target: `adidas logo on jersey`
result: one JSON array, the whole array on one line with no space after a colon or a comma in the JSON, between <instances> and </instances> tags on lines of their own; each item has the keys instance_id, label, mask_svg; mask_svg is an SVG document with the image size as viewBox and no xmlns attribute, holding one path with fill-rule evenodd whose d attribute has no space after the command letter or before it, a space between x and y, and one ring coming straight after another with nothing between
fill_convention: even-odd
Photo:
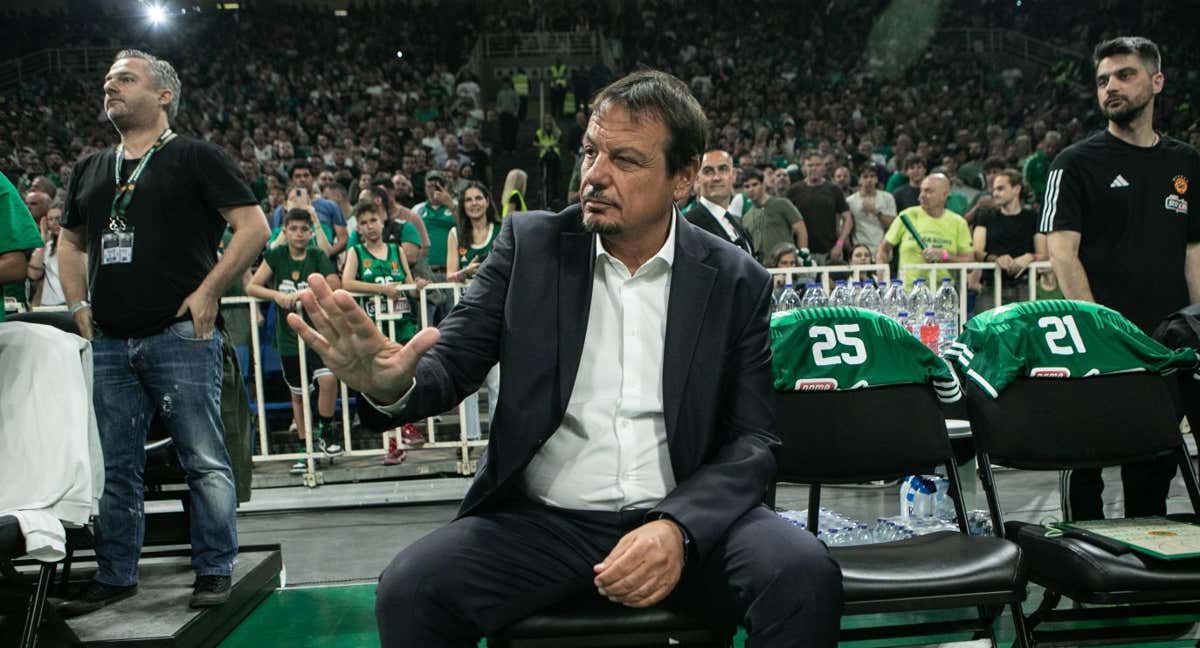
<instances>
[{"instance_id":1,"label":"adidas logo on jersey","mask_svg":"<svg viewBox=\"0 0 1200 648\"><path fill-rule=\"evenodd\" d=\"M1131 186L1130 184L1122 175L1118 174L1114 180L1110 183L1110 188L1123 188Z\"/></svg>"}]
</instances>

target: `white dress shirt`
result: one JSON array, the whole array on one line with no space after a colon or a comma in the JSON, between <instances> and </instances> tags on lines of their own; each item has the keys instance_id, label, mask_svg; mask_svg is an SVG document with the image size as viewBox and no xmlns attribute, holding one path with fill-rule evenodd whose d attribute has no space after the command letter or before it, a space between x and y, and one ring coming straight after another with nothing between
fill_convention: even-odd
<instances>
[{"instance_id":1,"label":"white dress shirt","mask_svg":"<svg viewBox=\"0 0 1200 648\"><path fill-rule=\"evenodd\" d=\"M540 448L524 471L525 493L532 499L551 506L568 509L612 511L652 508L676 487L666 438L662 380L667 312L676 236L676 219L681 217L675 209L667 239L659 252L630 275L627 266L606 251L598 234L589 317L579 366L567 410L559 427ZM371 403L385 413L397 414L404 408L416 384L391 406Z\"/></svg>"},{"instance_id":2,"label":"white dress shirt","mask_svg":"<svg viewBox=\"0 0 1200 648\"><path fill-rule=\"evenodd\" d=\"M700 197L699 202L713 214L716 219L728 236L730 241L736 241L740 238L732 223L729 218L729 211L704 197Z\"/></svg>"},{"instance_id":3,"label":"white dress shirt","mask_svg":"<svg viewBox=\"0 0 1200 648\"><path fill-rule=\"evenodd\" d=\"M675 216L664 246L631 276L626 266L606 251L598 234L589 318L578 372L563 421L525 469L525 492L530 498L548 505L569 509L614 511L633 508L651 508L676 487L667 445L663 403L662 375L668 299L675 246Z\"/></svg>"}]
</instances>

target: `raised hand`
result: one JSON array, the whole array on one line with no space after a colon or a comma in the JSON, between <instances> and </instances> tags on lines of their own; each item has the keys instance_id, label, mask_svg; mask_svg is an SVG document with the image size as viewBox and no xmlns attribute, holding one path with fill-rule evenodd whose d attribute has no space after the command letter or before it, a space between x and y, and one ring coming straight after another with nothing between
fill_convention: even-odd
<instances>
[{"instance_id":1,"label":"raised hand","mask_svg":"<svg viewBox=\"0 0 1200 648\"><path fill-rule=\"evenodd\" d=\"M393 403L411 387L419 359L440 338L437 329L430 327L421 331L405 345L398 344L385 336L345 290L332 291L323 277L315 273L308 277L309 289L301 295L300 300L313 325L309 325L296 313L288 314L288 323L324 361L326 367L350 387L366 394L379 403Z\"/></svg>"}]
</instances>

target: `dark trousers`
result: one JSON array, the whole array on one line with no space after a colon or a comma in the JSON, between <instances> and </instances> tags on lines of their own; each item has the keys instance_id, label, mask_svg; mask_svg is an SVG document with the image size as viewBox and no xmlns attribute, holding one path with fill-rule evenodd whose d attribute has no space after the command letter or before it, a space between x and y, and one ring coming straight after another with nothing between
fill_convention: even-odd
<instances>
[{"instance_id":1,"label":"dark trousers","mask_svg":"<svg viewBox=\"0 0 1200 648\"><path fill-rule=\"evenodd\" d=\"M596 594L593 569L628 531L641 524L643 514L569 511L518 499L485 513L461 518L429 534L401 552L381 574L375 609L382 647L474 647L479 639L566 598ZM744 624L752 646L836 646L842 605L841 572L823 545L808 533L784 521L762 505L741 516L703 562L693 556L681 580L664 605L690 611L721 625Z\"/></svg>"},{"instance_id":2,"label":"dark trousers","mask_svg":"<svg viewBox=\"0 0 1200 648\"><path fill-rule=\"evenodd\" d=\"M508 153L515 151L519 124L517 115L505 112L499 114L502 148Z\"/></svg>"},{"instance_id":3,"label":"dark trousers","mask_svg":"<svg viewBox=\"0 0 1200 648\"><path fill-rule=\"evenodd\" d=\"M566 87L558 85L551 85L551 113L556 120L563 116L566 91Z\"/></svg>"},{"instance_id":4,"label":"dark trousers","mask_svg":"<svg viewBox=\"0 0 1200 648\"><path fill-rule=\"evenodd\" d=\"M548 208L558 204L565 199L560 184L560 171L561 163L559 155L550 150L539 158L539 164L542 174L544 193L543 205Z\"/></svg>"},{"instance_id":5,"label":"dark trousers","mask_svg":"<svg viewBox=\"0 0 1200 648\"><path fill-rule=\"evenodd\" d=\"M1173 454L1150 461L1121 465L1121 480L1124 496L1125 517L1161 516L1166 514L1166 501L1171 483L1178 467L1177 459ZM1069 483L1069 499L1073 520L1095 520L1104 518L1102 494L1104 484L1100 468L1072 470Z\"/></svg>"}]
</instances>

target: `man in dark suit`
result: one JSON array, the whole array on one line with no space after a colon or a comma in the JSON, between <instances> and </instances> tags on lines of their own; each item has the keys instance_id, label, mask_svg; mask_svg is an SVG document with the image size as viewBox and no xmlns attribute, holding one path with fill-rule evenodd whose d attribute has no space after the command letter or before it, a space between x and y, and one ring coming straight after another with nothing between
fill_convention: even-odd
<instances>
[{"instance_id":1,"label":"man in dark suit","mask_svg":"<svg viewBox=\"0 0 1200 648\"><path fill-rule=\"evenodd\" d=\"M751 256L689 224L673 206L694 180L706 133L706 116L681 80L661 72L641 71L615 82L598 95L583 145L581 203L558 214L538 212L506 219L492 251L461 301L437 329L425 329L403 347L383 337L345 291L333 292L315 275L303 303L317 330L292 317L289 321L338 376L404 421L448 410L478 388L489 368L499 361L503 378L486 457L455 521L405 548L381 575L376 610L383 646L474 646L479 638L556 602L592 592L633 608L663 603L748 628L752 646L835 646L841 606L840 570L820 543L761 504L774 473L775 427L768 323L773 283Z\"/></svg>"},{"instance_id":2,"label":"man in dark suit","mask_svg":"<svg viewBox=\"0 0 1200 648\"><path fill-rule=\"evenodd\" d=\"M752 239L743 226L739 216L729 212L733 194L734 168L731 154L723 150L715 149L706 152L702 158L699 176L700 196L685 215L689 222L721 239L734 244L753 256Z\"/></svg>"}]
</instances>

